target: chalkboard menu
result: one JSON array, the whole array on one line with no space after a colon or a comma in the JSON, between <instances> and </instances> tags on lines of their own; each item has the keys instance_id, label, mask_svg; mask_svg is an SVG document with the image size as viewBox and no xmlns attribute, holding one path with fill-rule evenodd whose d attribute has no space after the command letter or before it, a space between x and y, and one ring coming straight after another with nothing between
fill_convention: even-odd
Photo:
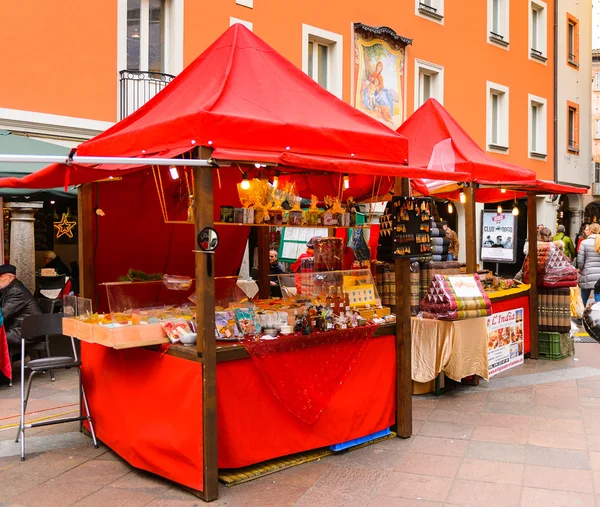
<instances>
[{"instance_id":1,"label":"chalkboard menu","mask_svg":"<svg viewBox=\"0 0 600 507\"><path fill-rule=\"evenodd\" d=\"M432 202L431 198L419 198L399 196L394 196L391 203L391 225L393 241L393 252L395 256L415 258L427 257L431 255L431 222Z\"/></svg>"}]
</instances>

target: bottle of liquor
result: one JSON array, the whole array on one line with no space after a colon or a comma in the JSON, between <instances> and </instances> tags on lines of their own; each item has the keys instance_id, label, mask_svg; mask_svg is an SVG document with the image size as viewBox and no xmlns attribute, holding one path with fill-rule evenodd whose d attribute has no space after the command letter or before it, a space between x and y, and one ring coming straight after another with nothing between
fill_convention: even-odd
<instances>
[{"instance_id":1,"label":"bottle of liquor","mask_svg":"<svg viewBox=\"0 0 600 507\"><path fill-rule=\"evenodd\" d=\"M333 310L334 314L339 315L340 315L343 305L341 298L336 288L334 295L334 301Z\"/></svg>"}]
</instances>

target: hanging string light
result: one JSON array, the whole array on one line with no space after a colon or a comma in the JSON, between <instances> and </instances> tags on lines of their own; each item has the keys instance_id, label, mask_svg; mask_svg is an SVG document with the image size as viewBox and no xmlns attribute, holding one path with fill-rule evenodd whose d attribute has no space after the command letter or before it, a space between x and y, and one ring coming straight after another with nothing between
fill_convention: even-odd
<instances>
[{"instance_id":1,"label":"hanging string light","mask_svg":"<svg viewBox=\"0 0 600 507\"><path fill-rule=\"evenodd\" d=\"M179 179L179 174L178 170L176 166L169 166L169 168L170 174L172 179L175 180Z\"/></svg>"},{"instance_id":2,"label":"hanging string light","mask_svg":"<svg viewBox=\"0 0 600 507\"><path fill-rule=\"evenodd\" d=\"M503 194L507 192L508 191L504 188L501 188L501 193L503 193Z\"/></svg>"},{"instance_id":3,"label":"hanging string light","mask_svg":"<svg viewBox=\"0 0 600 507\"><path fill-rule=\"evenodd\" d=\"M279 171L275 171L274 177L273 180L273 186L274 188L278 188L279 178L280 173Z\"/></svg>"},{"instance_id":4,"label":"hanging string light","mask_svg":"<svg viewBox=\"0 0 600 507\"><path fill-rule=\"evenodd\" d=\"M466 202L466 196L463 190L461 189L459 196L459 199L462 204L465 204Z\"/></svg>"},{"instance_id":5,"label":"hanging string light","mask_svg":"<svg viewBox=\"0 0 600 507\"><path fill-rule=\"evenodd\" d=\"M515 198L513 207L512 212L512 213L514 216L518 216L519 214L519 210L517 204L516 198Z\"/></svg>"},{"instance_id":6,"label":"hanging string light","mask_svg":"<svg viewBox=\"0 0 600 507\"><path fill-rule=\"evenodd\" d=\"M349 178L348 174L344 174L343 179L344 189L346 189L346 190L350 188L349 179Z\"/></svg>"},{"instance_id":7,"label":"hanging string light","mask_svg":"<svg viewBox=\"0 0 600 507\"><path fill-rule=\"evenodd\" d=\"M500 214L502 214L503 210L502 206L500 205L498 205L497 209L497 213Z\"/></svg>"},{"instance_id":8,"label":"hanging string light","mask_svg":"<svg viewBox=\"0 0 600 507\"><path fill-rule=\"evenodd\" d=\"M240 185L242 189L246 190L250 189L250 182L247 177L247 173L242 173L242 180Z\"/></svg>"},{"instance_id":9,"label":"hanging string light","mask_svg":"<svg viewBox=\"0 0 600 507\"><path fill-rule=\"evenodd\" d=\"M451 202L448 202L448 213L451 214L453 213L453 206Z\"/></svg>"}]
</instances>

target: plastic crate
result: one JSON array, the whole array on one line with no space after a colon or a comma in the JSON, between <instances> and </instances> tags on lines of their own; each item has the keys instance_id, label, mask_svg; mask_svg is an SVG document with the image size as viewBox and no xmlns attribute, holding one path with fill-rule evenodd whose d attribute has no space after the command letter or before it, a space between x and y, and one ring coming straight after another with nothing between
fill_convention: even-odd
<instances>
[{"instance_id":1,"label":"plastic crate","mask_svg":"<svg viewBox=\"0 0 600 507\"><path fill-rule=\"evenodd\" d=\"M561 360L574 354L574 340L569 333L545 332L538 332L539 356L551 360Z\"/></svg>"},{"instance_id":2,"label":"plastic crate","mask_svg":"<svg viewBox=\"0 0 600 507\"><path fill-rule=\"evenodd\" d=\"M336 452L342 451L349 448L360 445L373 440L387 436L391 433L390 428L385 429L366 436L355 439L342 443L331 445L330 449Z\"/></svg>"}]
</instances>

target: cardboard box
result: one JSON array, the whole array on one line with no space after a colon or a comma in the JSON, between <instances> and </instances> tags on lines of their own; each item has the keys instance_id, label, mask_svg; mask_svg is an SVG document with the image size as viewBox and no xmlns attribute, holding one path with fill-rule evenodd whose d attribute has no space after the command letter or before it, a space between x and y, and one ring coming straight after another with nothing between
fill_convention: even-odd
<instances>
[{"instance_id":1,"label":"cardboard box","mask_svg":"<svg viewBox=\"0 0 600 507\"><path fill-rule=\"evenodd\" d=\"M435 379L431 381L424 383L413 381L413 395L418 395L431 393L435 393ZM444 388L445 384L445 377L443 373L440 373L440 389Z\"/></svg>"}]
</instances>

